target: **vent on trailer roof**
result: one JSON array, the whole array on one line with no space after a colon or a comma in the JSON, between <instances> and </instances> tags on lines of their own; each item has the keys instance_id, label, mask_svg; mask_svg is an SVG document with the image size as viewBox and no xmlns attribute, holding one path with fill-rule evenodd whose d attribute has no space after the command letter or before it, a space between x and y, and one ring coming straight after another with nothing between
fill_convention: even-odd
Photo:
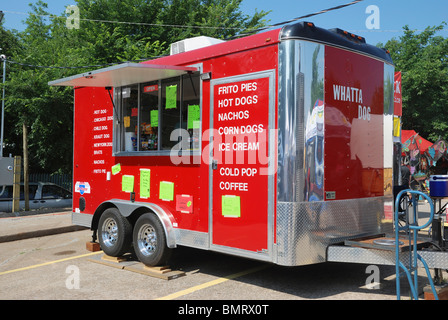
<instances>
[{"instance_id":1,"label":"vent on trailer roof","mask_svg":"<svg viewBox=\"0 0 448 320\"><path fill-rule=\"evenodd\" d=\"M209 46L220 43L225 42L224 40L203 36L197 36L199 37L190 38L179 41L171 44L170 49L170 55L172 55L193 50Z\"/></svg>"}]
</instances>

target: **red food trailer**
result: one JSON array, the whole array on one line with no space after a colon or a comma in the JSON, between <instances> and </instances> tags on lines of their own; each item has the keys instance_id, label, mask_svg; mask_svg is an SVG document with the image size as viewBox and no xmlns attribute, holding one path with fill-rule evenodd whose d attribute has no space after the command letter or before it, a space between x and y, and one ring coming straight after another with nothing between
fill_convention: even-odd
<instances>
[{"instance_id":1,"label":"red food trailer","mask_svg":"<svg viewBox=\"0 0 448 320\"><path fill-rule=\"evenodd\" d=\"M225 41L203 37L188 39L171 45L171 55L140 63L125 63L50 82L50 86L74 86L73 223L91 227L106 255L117 256L134 249L140 261L148 265L163 264L176 246L187 246L226 253L288 266L295 266L328 261L327 248L333 244L362 235L392 232L393 170L393 97L394 68L389 54L384 50L367 44L363 38L339 29L325 30L305 21L234 40Z\"/></svg>"}]
</instances>

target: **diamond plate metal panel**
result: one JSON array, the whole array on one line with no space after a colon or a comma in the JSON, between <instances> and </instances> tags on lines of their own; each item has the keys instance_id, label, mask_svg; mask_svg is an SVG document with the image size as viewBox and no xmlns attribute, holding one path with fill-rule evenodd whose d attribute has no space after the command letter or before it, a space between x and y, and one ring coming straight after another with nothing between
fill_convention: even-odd
<instances>
[{"instance_id":1,"label":"diamond plate metal panel","mask_svg":"<svg viewBox=\"0 0 448 320\"><path fill-rule=\"evenodd\" d=\"M175 231L176 240L176 244L181 245L197 248L206 249L210 248L209 247L209 234L207 233L181 229L174 229Z\"/></svg>"},{"instance_id":2,"label":"diamond plate metal panel","mask_svg":"<svg viewBox=\"0 0 448 320\"><path fill-rule=\"evenodd\" d=\"M384 209L384 202L389 199L382 197L374 198L334 201L306 202L279 202L277 206L277 263L281 265L294 266L325 262L328 246L352 238L362 235L392 232L392 223L383 223Z\"/></svg>"}]
</instances>

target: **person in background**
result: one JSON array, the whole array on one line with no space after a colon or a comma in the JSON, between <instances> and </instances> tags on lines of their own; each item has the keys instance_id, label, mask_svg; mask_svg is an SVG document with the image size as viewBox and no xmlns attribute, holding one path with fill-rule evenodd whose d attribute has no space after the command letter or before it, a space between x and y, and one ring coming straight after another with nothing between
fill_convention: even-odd
<instances>
[{"instance_id":1,"label":"person in background","mask_svg":"<svg viewBox=\"0 0 448 320\"><path fill-rule=\"evenodd\" d=\"M408 187L409 189L410 177L410 170L407 166L403 165L402 164L401 171L401 177L402 181L401 186L405 186L407 190Z\"/></svg>"}]
</instances>

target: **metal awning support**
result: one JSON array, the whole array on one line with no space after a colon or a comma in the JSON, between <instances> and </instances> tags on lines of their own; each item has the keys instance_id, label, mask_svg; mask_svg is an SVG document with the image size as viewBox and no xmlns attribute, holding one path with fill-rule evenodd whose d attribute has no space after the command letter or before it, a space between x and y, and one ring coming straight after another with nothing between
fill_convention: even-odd
<instances>
[{"instance_id":1,"label":"metal awning support","mask_svg":"<svg viewBox=\"0 0 448 320\"><path fill-rule=\"evenodd\" d=\"M199 69L192 67L173 66L139 63L133 63L129 62L118 65L92 71L68 77L48 82L49 85L54 86L92 87L119 87L133 84L174 77L197 71Z\"/></svg>"},{"instance_id":2,"label":"metal awning support","mask_svg":"<svg viewBox=\"0 0 448 320\"><path fill-rule=\"evenodd\" d=\"M118 110L117 112L116 108L113 97L112 98L111 90L114 88L110 87L105 87L105 88L108 92L113 108L116 115L118 115ZM118 121L119 125L121 123L119 118L118 117Z\"/></svg>"}]
</instances>

